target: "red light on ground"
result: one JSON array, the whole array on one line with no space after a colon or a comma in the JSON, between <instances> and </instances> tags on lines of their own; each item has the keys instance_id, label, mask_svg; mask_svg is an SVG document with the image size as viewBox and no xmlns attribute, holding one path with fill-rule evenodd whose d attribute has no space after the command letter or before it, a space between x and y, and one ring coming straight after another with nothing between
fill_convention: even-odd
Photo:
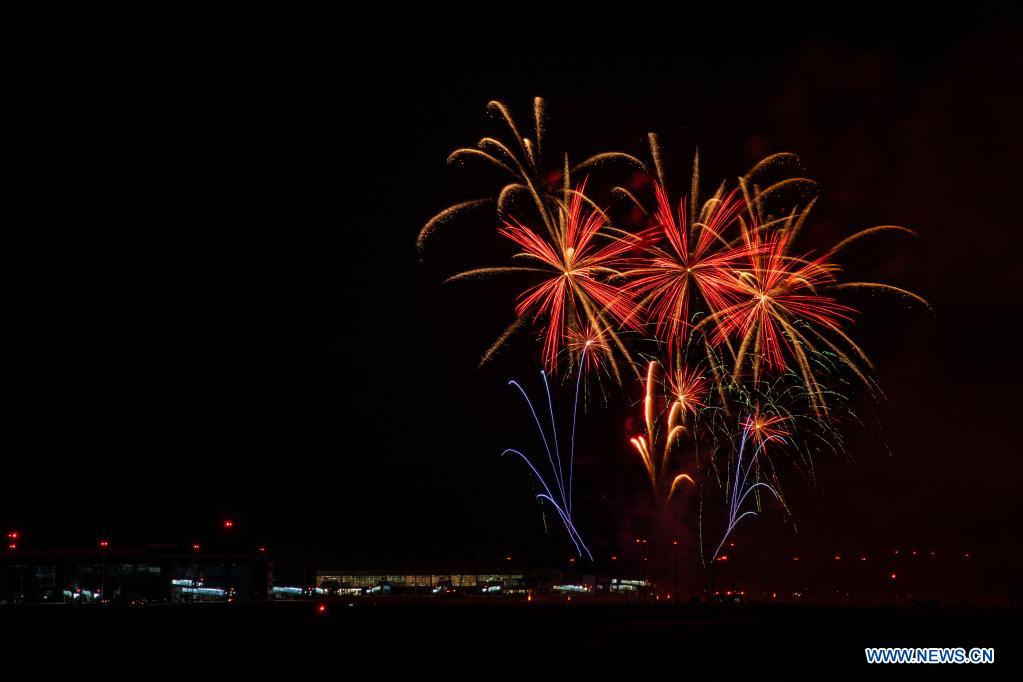
<instances>
[{"instance_id":1,"label":"red light on ground","mask_svg":"<svg viewBox=\"0 0 1023 682\"><path fill-rule=\"evenodd\" d=\"M99 547L102 548L107 548L109 545L109 541L105 540L100 540L99 543Z\"/></svg>"},{"instance_id":2,"label":"red light on ground","mask_svg":"<svg viewBox=\"0 0 1023 682\"><path fill-rule=\"evenodd\" d=\"M868 560L869 559L865 556L860 556L859 560L862 562L864 562Z\"/></svg>"},{"instance_id":3,"label":"red light on ground","mask_svg":"<svg viewBox=\"0 0 1023 682\"><path fill-rule=\"evenodd\" d=\"M676 546L678 545L678 541L673 539L672 544Z\"/></svg>"},{"instance_id":4,"label":"red light on ground","mask_svg":"<svg viewBox=\"0 0 1023 682\"><path fill-rule=\"evenodd\" d=\"M259 547L257 552L264 553L266 552L266 547Z\"/></svg>"},{"instance_id":5,"label":"red light on ground","mask_svg":"<svg viewBox=\"0 0 1023 682\"><path fill-rule=\"evenodd\" d=\"M9 547L10 550L16 550L17 548L17 544L15 543L9 543L8 547Z\"/></svg>"},{"instance_id":6,"label":"red light on ground","mask_svg":"<svg viewBox=\"0 0 1023 682\"><path fill-rule=\"evenodd\" d=\"M892 581L893 579L893 581L897 579L897 574L894 572L892 572L889 576Z\"/></svg>"},{"instance_id":7,"label":"red light on ground","mask_svg":"<svg viewBox=\"0 0 1023 682\"><path fill-rule=\"evenodd\" d=\"M728 555L720 555L717 560L720 561L728 561Z\"/></svg>"},{"instance_id":8,"label":"red light on ground","mask_svg":"<svg viewBox=\"0 0 1023 682\"><path fill-rule=\"evenodd\" d=\"M228 519L223 522L224 529L228 529L233 528L234 524L233 520Z\"/></svg>"},{"instance_id":9,"label":"red light on ground","mask_svg":"<svg viewBox=\"0 0 1023 682\"><path fill-rule=\"evenodd\" d=\"M199 552L201 548L201 546L197 543L192 545L192 550L195 552Z\"/></svg>"},{"instance_id":10,"label":"red light on ground","mask_svg":"<svg viewBox=\"0 0 1023 682\"><path fill-rule=\"evenodd\" d=\"M792 560L797 562L800 561L800 557L798 556L794 556L792 559Z\"/></svg>"},{"instance_id":11,"label":"red light on ground","mask_svg":"<svg viewBox=\"0 0 1023 682\"><path fill-rule=\"evenodd\" d=\"M612 555L611 558L612 561L617 561L618 559L617 555Z\"/></svg>"},{"instance_id":12,"label":"red light on ground","mask_svg":"<svg viewBox=\"0 0 1023 682\"><path fill-rule=\"evenodd\" d=\"M841 559L841 555L837 554L834 556L834 560L836 561L840 561Z\"/></svg>"},{"instance_id":13,"label":"red light on ground","mask_svg":"<svg viewBox=\"0 0 1023 682\"><path fill-rule=\"evenodd\" d=\"M317 612L321 614L322 614L326 613L327 609L326 605L324 604L319 604L317 608Z\"/></svg>"},{"instance_id":14,"label":"red light on ground","mask_svg":"<svg viewBox=\"0 0 1023 682\"><path fill-rule=\"evenodd\" d=\"M894 555L898 556L900 554L900 550L896 549L893 551Z\"/></svg>"},{"instance_id":15,"label":"red light on ground","mask_svg":"<svg viewBox=\"0 0 1023 682\"><path fill-rule=\"evenodd\" d=\"M776 592L772 592L772 599L777 599L777 594Z\"/></svg>"},{"instance_id":16,"label":"red light on ground","mask_svg":"<svg viewBox=\"0 0 1023 682\"><path fill-rule=\"evenodd\" d=\"M734 542L730 542L729 545L729 547L733 548L735 547L735 543Z\"/></svg>"},{"instance_id":17,"label":"red light on ground","mask_svg":"<svg viewBox=\"0 0 1023 682\"><path fill-rule=\"evenodd\" d=\"M968 559L971 557L971 553L970 552L966 552L963 554L963 558Z\"/></svg>"},{"instance_id":18,"label":"red light on ground","mask_svg":"<svg viewBox=\"0 0 1023 682\"><path fill-rule=\"evenodd\" d=\"M10 531L7 535L8 539L12 540L16 540L20 537L20 533L17 531Z\"/></svg>"},{"instance_id":19,"label":"red light on ground","mask_svg":"<svg viewBox=\"0 0 1023 682\"><path fill-rule=\"evenodd\" d=\"M913 555L911 556L917 556L917 550L912 550L911 554Z\"/></svg>"},{"instance_id":20,"label":"red light on ground","mask_svg":"<svg viewBox=\"0 0 1023 682\"><path fill-rule=\"evenodd\" d=\"M505 560L508 561L512 561L512 555L507 555L506 557L505 555Z\"/></svg>"},{"instance_id":21,"label":"red light on ground","mask_svg":"<svg viewBox=\"0 0 1023 682\"><path fill-rule=\"evenodd\" d=\"M575 563L576 560L575 557L570 557L569 559L569 563Z\"/></svg>"}]
</instances>

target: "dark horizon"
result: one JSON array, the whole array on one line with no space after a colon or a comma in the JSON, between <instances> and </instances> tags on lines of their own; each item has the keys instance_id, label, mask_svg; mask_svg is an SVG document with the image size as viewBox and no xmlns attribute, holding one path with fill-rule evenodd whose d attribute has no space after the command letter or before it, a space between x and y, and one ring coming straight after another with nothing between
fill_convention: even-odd
<instances>
[{"instance_id":1,"label":"dark horizon","mask_svg":"<svg viewBox=\"0 0 1023 682\"><path fill-rule=\"evenodd\" d=\"M909 17L880 25L863 16L821 33L777 17L732 25L726 14L694 9L708 30L681 27L534 29L523 38L521 27L332 22L301 30L272 18L218 19L198 30L188 17L147 25L129 37L98 21L89 31L58 37L11 78L5 162L8 218L3 251L4 357L0 446L6 459L0 528L18 528L29 546L91 545L100 534L125 544L210 538L228 517L252 540L337 561L363 557L567 556L572 551L560 529L545 530L525 470L498 454L533 433L507 379L537 382L540 356L534 339L521 334L491 363L477 370L479 357L512 318L517 281L442 284L460 269L497 263L508 252L492 231L452 225L418 258L415 234L430 217L453 202L485 196L492 184L472 171L445 166L447 153L498 127L483 108L497 98L525 118L533 95L549 102L551 142L579 157L608 148L644 155L647 130L662 136L670 181L683 188L698 145L706 184L732 180L768 152L793 151L821 190L810 246L827 244L862 227L895 223L916 230L917 239L886 237L856 249L848 270L915 290L932 302L933 314L895 299L859 296L855 330L875 363L889 402L856 401L862 415L876 411L883 438L870 429L849 430L851 459L819 458L816 483L789 480L794 525L775 512L759 518L739 536L771 561L795 549L876 553L896 547L1001 557L1003 587L1019 589L1011 568L1022 557L1006 517L1018 496L1021 465L1012 446L1012 382L1023 368L1008 344L1021 321L1015 285L1021 239L1014 203L1020 153L1020 24L1001 15L940 19L933 28ZM580 488L595 511L581 522L603 551L621 548L631 533L593 474L611 474L626 490L647 485L623 428L642 389L633 385L581 419Z\"/></svg>"}]
</instances>

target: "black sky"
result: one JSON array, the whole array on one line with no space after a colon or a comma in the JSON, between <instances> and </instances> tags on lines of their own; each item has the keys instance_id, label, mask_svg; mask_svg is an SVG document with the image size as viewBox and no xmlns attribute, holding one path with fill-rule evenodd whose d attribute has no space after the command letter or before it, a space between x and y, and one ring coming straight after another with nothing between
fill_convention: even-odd
<instances>
[{"instance_id":1,"label":"black sky","mask_svg":"<svg viewBox=\"0 0 1023 682\"><path fill-rule=\"evenodd\" d=\"M684 184L693 147L700 145L706 178L733 179L764 153L795 150L823 190L814 234L821 244L873 223L898 223L919 231L917 240L880 239L854 253L850 269L916 290L934 303L934 315L881 299L861 299L857 332L875 361L890 402L877 408L891 454L866 435L853 435L853 461L819 462L820 486L796 494L800 542L826 550L908 542L1009 551L1020 476L1014 407L1019 377L1019 214L1021 25L1006 15L904 18L863 13L843 19L694 10L653 21L581 25L563 17L537 24L352 22L335 16L206 16L82 17L78 26L11 37L5 69L0 387L1 525L23 528L37 544L88 543L99 531L129 540L190 539L230 514L255 536L333 556L472 555L530 548L543 529L525 474L497 453L530 433L505 380L535 378L537 350L525 336L488 368L475 369L480 354L511 319L516 282L444 287L444 276L504 254L492 230L456 224L418 262L414 237L427 218L454 201L486 195L487 177L444 165L447 152L498 128L483 110L496 97L525 115L534 94L549 100L552 137L578 157L611 148L642 154L647 130L659 131L670 157L669 176ZM593 470L633 477L620 406L589 416L596 439L623 447L585 455ZM794 537L776 516L759 527L775 539Z\"/></svg>"}]
</instances>

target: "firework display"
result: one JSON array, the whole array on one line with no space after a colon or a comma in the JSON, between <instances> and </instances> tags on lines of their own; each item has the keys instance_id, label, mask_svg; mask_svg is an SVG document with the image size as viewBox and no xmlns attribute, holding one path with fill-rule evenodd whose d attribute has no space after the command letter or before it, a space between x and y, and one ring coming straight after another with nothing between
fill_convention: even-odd
<instances>
[{"instance_id":1,"label":"firework display","mask_svg":"<svg viewBox=\"0 0 1023 682\"><path fill-rule=\"evenodd\" d=\"M791 514L782 483L787 469L814 481L813 460L822 450L843 453L842 425L859 421L848 404L856 384L875 397L880 392L871 361L850 332L863 315L841 296L848 290L873 289L927 305L919 295L893 285L847 279L838 257L849 244L881 232L913 233L890 224L862 230L819 253L799 245L817 201L817 184L801 175L798 157L787 152L768 156L732 183L722 182L702 200L699 155L695 156L687 195L672 198L657 135L648 134L650 166L622 151L599 154L573 167L564 152L553 170L542 164L547 145L543 100L534 100L533 136L524 137L507 107L496 101L488 105L510 132L512 143L485 136L476 147L455 150L448 162L480 160L511 176L494 197L456 204L431 218L418 235L421 257L438 226L468 212L486 215L497 239L517 249L509 264L473 268L448 278L453 282L513 272L533 279L508 306L516 319L484 355L484 362L518 330L535 329L550 413L550 439L522 385L512 382L527 400L547 452L551 472L546 478L532 460L517 450L505 450L526 460L540 488L537 498L554 507L579 555L591 554L576 528L573 513L574 424L581 391L596 368L605 367L623 395L632 397L641 386L643 432L623 434L621 451L608 456L638 455L658 508L666 518L676 513L672 504L685 486L707 501L722 500L727 510L712 562L741 520L761 512L773 498L785 516ZM576 369L571 442L566 463L562 461L548 379L566 364ZM626 182L615 182L614 171L628 170Z\"/></svg>"}]
</instances>

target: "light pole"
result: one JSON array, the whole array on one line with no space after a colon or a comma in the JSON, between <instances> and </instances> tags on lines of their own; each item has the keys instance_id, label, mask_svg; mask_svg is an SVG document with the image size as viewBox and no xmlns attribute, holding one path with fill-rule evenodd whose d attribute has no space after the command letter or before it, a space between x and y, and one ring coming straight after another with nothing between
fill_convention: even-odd
<instances>
[{"instance_id":1,"label":"light pole","mask_svg":"<svg viewBox=\"0 0 1023 682\"><path fill-rule=\"evenodd\" d=\"M678 582L678 539L672 541L674 553L674 588L673 594L675 602L678 603L678 589L679 591Z\"/></svg>"}]
</instances>

